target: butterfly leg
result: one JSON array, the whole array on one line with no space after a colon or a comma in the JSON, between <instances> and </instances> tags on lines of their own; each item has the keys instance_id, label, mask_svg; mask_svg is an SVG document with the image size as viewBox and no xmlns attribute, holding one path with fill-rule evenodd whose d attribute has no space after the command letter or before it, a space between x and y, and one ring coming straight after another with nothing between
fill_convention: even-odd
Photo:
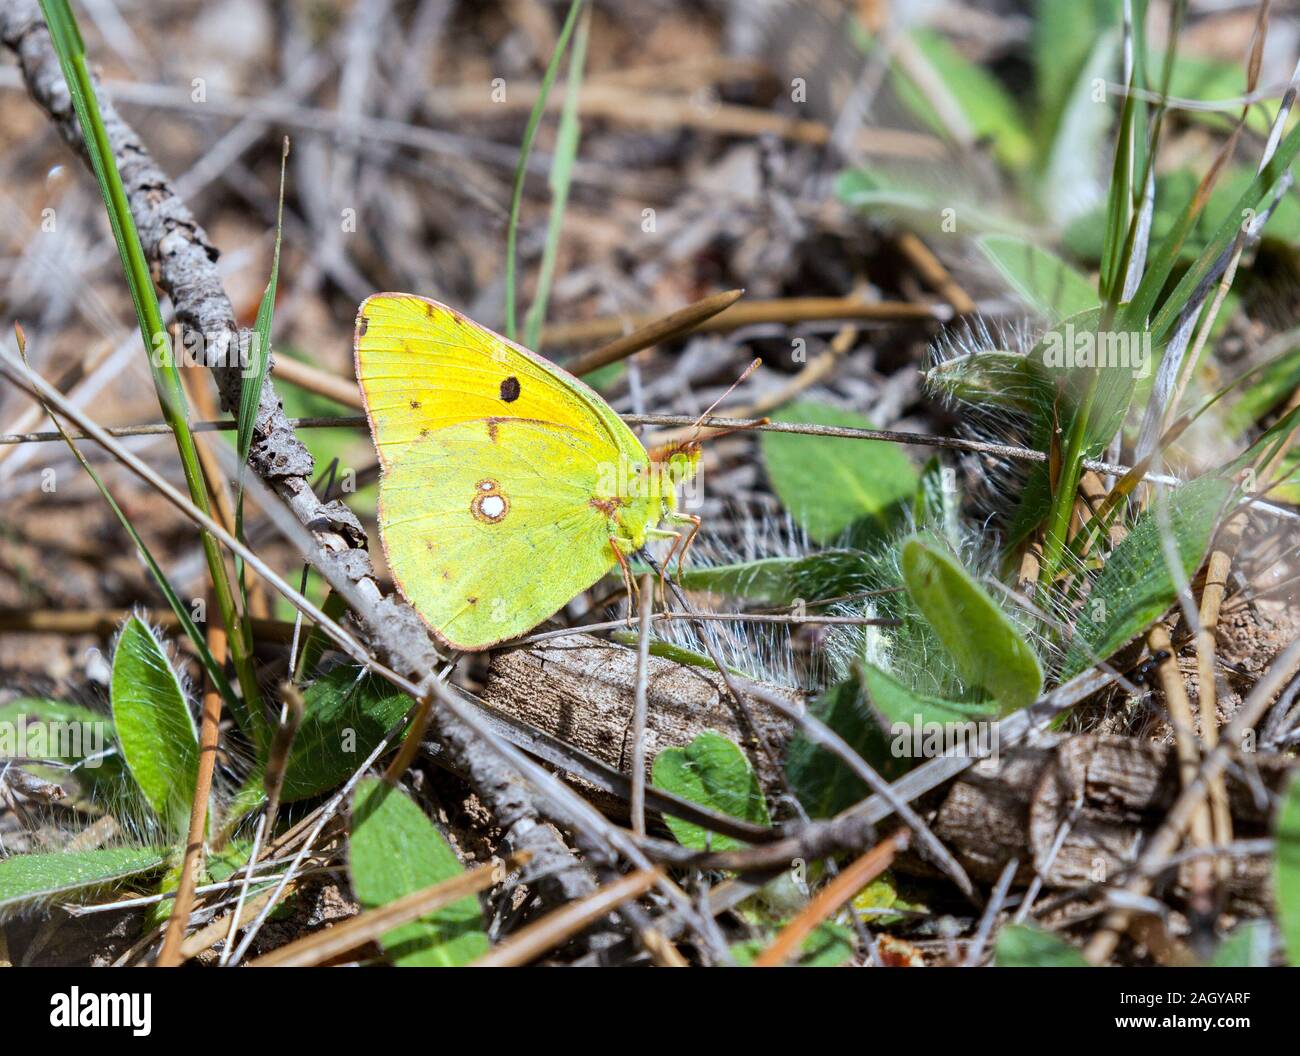
<instances>
[{"instance_id":1,"label":"butterfly leg","mask_svg":"<svg viewBox=\"0 0 1300 1056\"><path fill-rule=\"evenodd\" d=\"M633 624L635 611L632 574L625 551L629 551L633 549L631 540L616 536L610 536L610 545L621 568L628 600L627 613L627 623L629 627Z\"/></svg>"},{"instance_id":2,"label":"butterfly leg","mask_svg":"<svg viewBox=\"0 0 1300 1056\"><path fill-rule=\"evenodd\" d=\"M701 528L702 522L700 516L673 512L668 514L668 519L680 523L692 525L683 543L678 551L678 566L677 573L679 584L686 556Z\"/></svg>"},{"instance_id":3,"label":"butterfly leg","mask_svg":"<svg viewBox=\"0 0 1300 1056\"><path fill-rule=\"evenodd\" d=\"M680 532L662 529L655 527L646 527L646 538L673 539L672 543L660 566L659 575L659 585L660 595L667 603L667 580L668 570L675 552L683 540Z\"/></svg>"}]
</instances>

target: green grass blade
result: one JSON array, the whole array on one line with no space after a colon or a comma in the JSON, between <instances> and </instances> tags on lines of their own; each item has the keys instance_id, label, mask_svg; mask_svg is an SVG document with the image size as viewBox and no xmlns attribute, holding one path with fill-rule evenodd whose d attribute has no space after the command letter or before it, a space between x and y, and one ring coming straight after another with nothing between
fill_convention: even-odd
<instances>
[{"instance_id":1,"label":"green grass blade","mask_svg":"<svg viewBox=\"0 0 1300 1056\"><path fill-rule=\"evenodd\" d=\"M552 87L582 6L584 0L572 0L555 48L541 82L538 97L531 110L520 149L520 156L515 175L507 231L505 282L505 333L510 340L517 340L517 310L516 306L518 225L528 161L540 122Z\"/></svg>"},{"instance_id":2,"label":"green grass blade","mask_svg":"<svg viewBox=\"0 0 1300 1056\"><path fill-rule=\"evenodd\" d=\"M565 98L558 129L556 144L549 181L552 199L546 239L534 300L525 318L524 345L531 349L538 349L553 279L568 196L580 138L580 123L578 110L590 25L590 8L578 25L570 56Z\"/></svg>"},{"instance_id":3,"label":"green grass blade","mask_svg":"<svg viewBox=\"0 0 1300 1056\"><path fill-rule=\"evenodd\" d=\"M162 412L175 437L190 498L203 513L210 513L207 485L188 418L187 403L174 357L164 353L168 337L147 261L101 115L82 40L68 0L41 0L41 7L77 115L87 153L101 191L132 298ZM261 708L261 696L251 658L248 637L235 604L233 588L217 541L205 531L201 539L215 594L229 640L243 696L240 708L233 712L245 730L261 744L270 736Z\"/></svg>"}]
</instances>

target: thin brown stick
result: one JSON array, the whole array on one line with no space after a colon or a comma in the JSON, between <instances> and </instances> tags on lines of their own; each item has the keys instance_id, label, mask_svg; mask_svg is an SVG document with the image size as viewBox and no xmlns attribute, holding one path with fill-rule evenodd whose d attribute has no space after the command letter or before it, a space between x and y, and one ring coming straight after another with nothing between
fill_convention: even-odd
<instances>
[{"instance_id":1,"label":"thin brown stick","mask_svg":"<svg viewBox=\"0 0 1300 1056\"><path fill-rule=\"evenodd\" d=\"M1186 789L1194 782L1199 768L1200 757L1193 717L1184 679L1177 660L1177 654L1166 628L1158 623L1147 636L1151 653L1164 652L1168 657L1158 666L1158 674L1174 732L1181 786ZM1210 847L1214 842L1209 809L1205 806L1196 812L1192 827L1192 841L1196 848ZM1192 896L1205 910L1210 902L1209 877L1212 864L1208 859L1196 862Z\"/></svg>"},{"instance_id":2,"label":"thin brown stick","mask_svg":"<svg viewBox=\"0 0 1300 1056\"><path fill-rule=\"evenodd\" d=\"M891 865L896 855L907 847L909 840L908 830L900 829L857 859L817 893L799 913L784 927L771 944L753 962L753 967L779 967L796 954L803 941L818 926Z\"/></svg>"},{"instance_id":3,"label":"thin brown stick","mask_svg":"<svg viewBox=\"0 0 1300 1056\"><path fill-rule=\"evenodd\" d=\"M646 834L645 813L645 730L647 718L647 701L650 633L653 611L653 575L648 573L641 577L639 596L639 623L637 653L637 665L632 724L631 792L630 801L632 831L643 838Z\"/></svg>"},{"instance_id":4,"label":"thin brown stick","mask_svg":"<svg viewBox=\"0 0 1300 1056\"><path fill-rule=\"evenodd\" d=\"M695 330L703 323L738 301L743 295L744 289L736 289L707 297L649 323L598 348L580 354L564 362L563 367L572 374L580 376L621 360L643 349L678 338Z\"/></svg>"},{"instance_id":5,"label":"thin brown stick","mask_svg":"<svg viewBox=\"0 0 1300 1056\"><path fill-rule=\"evenodd\" d=\"M716 134L740 136L750 140L767 134L796 143L823 146L830 142L832 128L818 120L790 117L770 110L719 101L703 107L693 95L634 90L607 82L595 81L584 85L579 104L580 114L640 127L661 128L689 127ZM863 153L937 161L943 157L943 145L931 135L905 130L870 127L861 129L855 139L856 148ZM525 110L532 106L539 88L534 85L513 86L505 103L493 103L477 85L452 90L448 98L437 100L434 108L461 120L469 115L508 106ZM560 106L563 94L552 92L547 101L548 109Z\"/></svg>"},{"instance_id":6,"label":"thin brown stick","mask_svg":"<svg viewBox=\"0 0 1300 1056\"><path fill-rule=\"evenodd\" d=\"M199 742L199 761L184 859L175 898L156 962L157 967L175 967L181 963L181 945L193 904L196 884L203 868L205 839L212 782L219 742L222 696L214 687L210 687L203 697ZM209 650L218 665L225 663L226 635L223 629L212 625L207 634Z\"/></svg>"},{"instance_id":7,"label":"thin brown stick","mask_svg":"<svg viewBox=\"0 0 1300 1056\"><path fill-rule=\"evenodd\" d=\"M30 633L79 635L84 634L113 635L136 609L95 609L71 611L37 609L0 611L0 631L11 633ZM279 643L287 643L292 640L293 624L284 620L250 620L254 638ZM147 614L150 622L166 631L180 630L179 620L171 610L148 610Z\"/></svg>"},{"instance_id":8,"label":"thin brown stick","mask_svg":"<svg viewBox=\"0 0 1300 1056\"><path fill-rule=\"evenodd\" d=\"M944 298L958 316L973 315L977 310L977 305L965 290L954 279L942 263L922 240L912 232L900 231L895 237L895 242L912 263L924 281Z\"/></svg>"},{"instance_id":9,"label":"thin brown stick","mask_svg":"<svg viewBox=\"0 0 1300 1056\"><path fill-rule=\"evenodd\" d=\"M513 967L527 964L607 915L628 901L639 897L662 880L663 874L658 868L638 870L580 900L574 901L527 925L473 963L470 967Z\"/></svg>"},{"instance_id":10,"label":"thin brown stick","mask_svg":"<svg viewBox=\"0 0 1300 1056\"><path fill-rule=\"evenodd\" d=\"M869 301L855 297L803 297L742 301L719 313L696 327L696 333L727 332L757 324L793 324L827 320L901 322L945 321L950 313L947 308L904 301ZM613 339L621 333L626 322L616 317L604 317L596 319L555 325L543 331L543 344L548 347L573 345ZM655 316L633 316L627 323L639 329L654 322Z\"/></svg>"}]
</instances>

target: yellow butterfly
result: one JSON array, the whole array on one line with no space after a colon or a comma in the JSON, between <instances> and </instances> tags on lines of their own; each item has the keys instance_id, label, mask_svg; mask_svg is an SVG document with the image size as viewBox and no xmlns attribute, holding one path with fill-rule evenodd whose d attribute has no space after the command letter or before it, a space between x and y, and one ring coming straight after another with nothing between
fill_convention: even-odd
<instances>
[{"instance_id":1,"label":"yellow butterfly","mask_svg":"<svg viewBox=\"0 0 1300 1056\"><path fill-rule=\"evenodd\" d=\"M481 650L532 629L619 564L631 593L628 557L652 537L672 538L683 555L699 526L699 519L676 511L676 487L696 473L701 447L694 439L650 453L601 397L571 374L438 302L409 294L379 293L362 302L355 323L355 365L381 467L378 522L390 569L402 593L444 644L460 650ZM688 534L657 528L664 520L690 523Z\"/></svg>"}]
</instances>

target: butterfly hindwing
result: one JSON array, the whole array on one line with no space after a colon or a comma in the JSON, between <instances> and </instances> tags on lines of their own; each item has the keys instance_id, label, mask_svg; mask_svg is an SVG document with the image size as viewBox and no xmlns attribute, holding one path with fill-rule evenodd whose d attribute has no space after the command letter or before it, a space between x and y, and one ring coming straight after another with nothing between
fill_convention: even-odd
<instances>
[{"instance_id":1,"label":"butterfly hindwing","mask_svg":"<svg viewBox=\"0 0 1300 1056\"><path fill-rule=\"evenodd\" d=\"M385 471L380 490L380 524L390 568L403 593L443 641L454 648L481 649L530 630L604 575L617 560L610 546L611 520L594 501L602 459L618 456L613 447L552 423L505 420L466 422L437 430L404 446Z\"/></svg>"}]
</instances>

